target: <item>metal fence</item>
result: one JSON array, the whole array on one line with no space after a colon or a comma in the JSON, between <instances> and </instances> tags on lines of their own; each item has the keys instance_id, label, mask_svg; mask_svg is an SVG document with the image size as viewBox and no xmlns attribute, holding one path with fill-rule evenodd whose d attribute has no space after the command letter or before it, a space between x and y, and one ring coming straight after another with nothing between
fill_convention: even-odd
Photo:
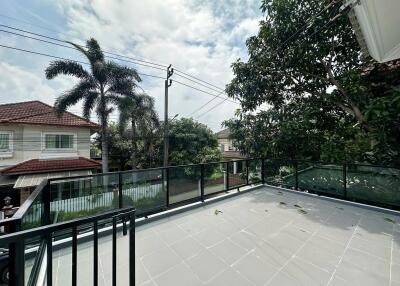
<instances>
[{"instance_id":1,"label":"metal fence","mask_svg":"<svg viewBox=\"0 0 400 286\"><path fill-rule=\"evenodd\" d=\"M335 164L300 160L270 159L256 158L252 159L189 165L164 167L153 169L139 170L63 178L51 179L42 183L32 194L12 219L6 220L0 225L18 223L16 227L8 226L8 229L27 229L51 223L66 221L81 217L85 217L124 207L135 207L137 211L137 216L143 216L190 202L201 201L210 196L253 184L265 184L315 193L323 195L396 209L400 209L400 170L395 168L358 164Z\"/></svg>"}]
</instances>

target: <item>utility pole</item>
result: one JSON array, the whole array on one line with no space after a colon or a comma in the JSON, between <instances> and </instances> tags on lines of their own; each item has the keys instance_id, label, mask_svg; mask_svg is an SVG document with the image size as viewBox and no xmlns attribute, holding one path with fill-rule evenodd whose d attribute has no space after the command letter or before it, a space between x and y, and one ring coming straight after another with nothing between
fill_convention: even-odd
<instances>
[{"instance_id":1,"label":"utility pole","mask_svg":"<svg viewBox=\"0 0 400 286\"><path fill-rule=\"evenodd\" d=\"M172 81L170 78L173 74L174 73L174 69L173 69L170 64L167 69L167 77L165 81L165 96L164 117L164 167L168 167L169 149L169 131L168 112L168 88L172 85Z\"/></svg>"}]
</instances>

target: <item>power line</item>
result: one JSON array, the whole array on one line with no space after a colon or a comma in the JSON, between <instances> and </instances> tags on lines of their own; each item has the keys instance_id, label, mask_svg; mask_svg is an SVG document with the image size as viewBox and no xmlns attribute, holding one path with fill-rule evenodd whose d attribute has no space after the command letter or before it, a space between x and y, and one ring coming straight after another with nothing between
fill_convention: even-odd
<instances>
[{"instance_id":1,"label":"power line","mask_svg":"<svg viewBox=\"0 0 400 286\"><path fill-rule=\"evenodd\" d=\"M227 100L233 103L241 105L239 104L241 103L234 102L236 101L231 100L228 98L222 97L218 95L214 94L211 93L203 90L189 85L176 80L173 80L171 81L179 84L193 89L206 94L212 95L212 96Z\"/></svg>"},{"instance_id":2,"label":"power line","mask_svg":"<svg viewBox=\"0 0 400 286\"><path fill-rule=\"evenodd\" d=\"M205 112L196 117L196 119L198 119L206 114L210 112L216 108L220 105L224 103L226 100L227 102L227 98L222 101L223 102L218 103Z\"/></svg>"},{"instance_id":3,"label":"power line","mask_svg":"<svg viewBox=\"0 0 400 286\"><path fill-rule=\"evenodd\" d=\"M26 38L38 41L49 44L66 48L80 51L76 48L68 45L57 43L42 39L22 34L14 32L1 29L0 28L0 32L11 34L17 36ZM122 59L118 57L109 56L105 56L108 58L124 62L127 62L142 66L164 71L166 69L157 66L153 66L148 64L135 61ZM0 24L0 26L5 26L1 24Z\"/></svg>"},{"instance_id":4,"label":"power line","mask_svg":"<svg viewBox=\"0 0 400 286\"><path fill-rule=\"evenodd\" d=\"M68 41L63 40L38 33L36 33L26 30L7 25L1 24L0 23L0 27L5 27L5 28L25 33L43 38L54 41L64 43L68 43ZM111 52L105 51L102 52L105 54L109 54L115 56L117 56L123 58L127 58L138 62L142 62L146 64L150 64L156 66L165 68L168 66L148 61L126 56ZM48 41L41 40L36 38L31 37L29 38L52 44L56 44L56 43ZM25 35L17 34L19 36L23 36ZM119 59L122 61L126 61L127 60ZM79 45L79 46L84 47L83 45ZM65 47L67 46L62 45ZM68 47L71 48L73 47Z\"/></svg>"},{"instance_id":5,"label":"power line","mask_svg":"<svg viewBox=\"0 0 400 286\"><path fill-rule=\"evenodd\" d=\"M0 44L0 47L19 51L32 54L39 55L56 59L68 61L72 61L78 63L87 65L91 65L89 63L81 61L52 55L46 53L38 52L30 50L23 49ZM138 72L139 75L156 78L163 79L165 79L164 78L160 76L142 73L140 73Z\"/></svg>"},{"instance_id":6,"label":"power line","mask_svg":"<svg viewBox=\"0 0 400 286\"><path fill-rule=\"evenodd\" d=\"M200 107L198 108L194 111L190 113L187 117L189 117L196 113L202 109L213 101L219 97L214 97L208 101Z\"/></svg>"},{"instance_id":7,"label":"power line","mask_svg":"<svg viewBox=\"0 0 400 286\"><path fill-rule=\"evenodd\" d=\"M213 91L221 93L224 93L224 90L218 89L213 88L206 85L202 83L196 81L186 76L182 75L178 73L175 74L178 76L184 78L192 82L207 88Z\"/></svg>"},{"instance_id":8,"label":"power line","mask_svg":"<svg viewBox=\"0 0 400 286\"><path fill-rule=\"evenodd\" d=\"M207 84L220 90L224 90L224 89L213 84L203 80L190 74L184 72L178 69L175 69L176 72L187 76L197 80L203 83Z\"/></svg>"}]
</instances>

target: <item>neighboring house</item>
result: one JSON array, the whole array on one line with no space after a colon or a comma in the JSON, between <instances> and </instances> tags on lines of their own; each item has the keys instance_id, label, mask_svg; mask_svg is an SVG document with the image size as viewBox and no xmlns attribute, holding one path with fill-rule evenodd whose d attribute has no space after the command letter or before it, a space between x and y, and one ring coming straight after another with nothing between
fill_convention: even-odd
<instances>
[{"instance_id":1,"label":"neighboring house","mask_svg":"<svg viewBox=\"0 0 400 286\"><path fill-rule=\"evenodd\" d=\"M229 138L230 133L229 129L225 129L216 133L217 138L220 149L223 154L223 158L226 160L232 160L245 159L246 157L241 154L233 145L233 140Z\"/></svg>"},{"instance_id":2,"label":"neighboring house","mask_svg":"<svg viewBox=\"0 0 400 286\"><path fill-rule=\"evenodd\" d=\"M96 124L66 111L61 117L56 114L54 108L39 101L32 101L12 104L6 104L0 105L0 205L6 195L12 197L14 205L22 204L33 190L44 178L64 177L90 174L101 167L100 163L90 159L90 136L100 127Z\"/></svg>"}]
</instances>

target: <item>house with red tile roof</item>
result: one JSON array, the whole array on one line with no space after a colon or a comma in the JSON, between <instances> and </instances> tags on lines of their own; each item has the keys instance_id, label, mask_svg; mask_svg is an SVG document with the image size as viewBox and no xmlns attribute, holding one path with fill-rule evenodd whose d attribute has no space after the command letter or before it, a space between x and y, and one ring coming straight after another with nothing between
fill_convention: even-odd
<instances>
[{"instance_id":1,"label":"house with red tile roof","mask_svg":"<svg viewBox=\"0 0 400 286\"><path fill-rule=\"evenodd\" d=\"M97 124L71 113L67 112L60 116L55 111L53 107L39 101L24 102L0 105L0 204L5 196L11 196L15 205L23 202L34 188L45 178L62 177L81 175L87 175L100 168L100 163L90 159L90 136L100 128Z\"/></svg>"}]
</instances>

